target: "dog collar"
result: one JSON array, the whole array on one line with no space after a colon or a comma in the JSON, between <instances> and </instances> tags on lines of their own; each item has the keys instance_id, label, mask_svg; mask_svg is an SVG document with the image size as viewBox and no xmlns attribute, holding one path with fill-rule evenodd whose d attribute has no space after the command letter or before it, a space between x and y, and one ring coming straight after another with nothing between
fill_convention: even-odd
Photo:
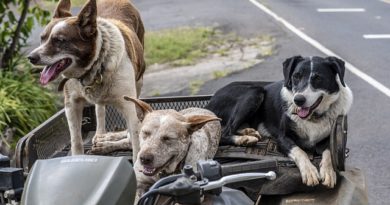
<instances>
[{"instance_id":1,"label":"dog collar","mask_svg":"<svg viewBox=\"0 0 390 205\"><path fill-rule=\"evenodd\" d=\"M326 112L320 114L315 112L314 112L311 117L310 120L315 120L313 121L318 120L326 115Z\"/></svg>"},{"instance_id":2,"label":"dog collar","mask_svg":"<svg viewBox=\"0 0 390 205\"><path fill-rule=\"evenodd\" d=\"M83 77L78 78L78 80L85 89L85 92L89 92L97 85L98 85L102 84L103 80L103 75L104 67L102 64L101 69L98 69L92 82L91 84L85 85L84 80L84 76L85 76L92 72L89 71L82 76ZM70 78L66 78L62 79L58 86L58 91L63 91L64 87L66 83ZM94 68L90 69L91 70Z\"/></svg>"}]
</instances>

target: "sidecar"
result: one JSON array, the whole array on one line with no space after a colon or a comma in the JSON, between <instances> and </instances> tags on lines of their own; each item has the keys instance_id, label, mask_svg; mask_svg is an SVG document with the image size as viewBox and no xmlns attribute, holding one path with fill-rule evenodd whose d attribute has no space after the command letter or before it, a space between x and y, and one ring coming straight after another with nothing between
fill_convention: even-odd
<instances>
[{"instance_id":1,"label":"sidecar","mask_svg":"<svg viewBox=\"0 0 390 205\"><path fill-rule=\"evenodd\" d=\"M258 172L275 171L278 177L273 181L261 180L254 180L230 184L229 188L241 190L255 203L263 204L368 204L368 199L365 180L360 170L356 168L345 167L345 162L348 154L347 143L347 116L339 116L333 127L330 141L333 164L338 174L337 186L332 189L328 189L321 185L314 187L309 187L302 184L300 174L294 162L279 151L276 141L269 139L264 139L255 146L249 147L220 146L214 159L225 166L248 162L248 166L243 166L239 169L235 168L231 173L240 173L251 167L250 162L257 161L264 162L256 168ZM70 147L70 136L64 109L63 109L22 138L17 145L15 159L15 167L22 168L24 175L28 174L35 162L39 159L50 159L69 155ZM155 109L174 109L179 110L191 107L204 107L212 96L186 96L184 97L166 97L144 98L143 100L151 105ZM88 152L91 148L91 140L94 135L96 124L95 111L93 106L84 108L82 129L85 151ZM108 131L117 131L126 129L125 121L115 109L108 107L106 117L106 127ZM130 162L132 153L129 149L110 153L109 156L125 156ZM318 167L321 156L309 154L311 161Z\"/></svg>"}]
</instances>

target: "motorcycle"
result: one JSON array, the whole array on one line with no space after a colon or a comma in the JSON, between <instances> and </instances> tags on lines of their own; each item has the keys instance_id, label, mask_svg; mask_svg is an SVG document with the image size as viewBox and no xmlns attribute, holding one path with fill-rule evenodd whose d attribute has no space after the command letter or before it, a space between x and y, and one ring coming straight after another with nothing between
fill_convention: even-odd
<instances>
[{"instance_id":1,"label":"motorcycle","mask_svg":"<svg viewBox=\"0 0 390 205\"><path fill-rule=\"evenodd\" d=\"M134 170L126 158L120 157L93 156L85 155L81 156L66 157L44 160L38 160L32 169L27 179L24 191L21 200L21 204L28 205L66 205L94 204L115 205L129 205L134 203L136 192L136 182ZM258 168L262 166L261 161L254 163L250 166L242 164L236 164L233 166L221 166L221 164L213 160L199 161L197 164L197 172L195 172L193 167L189 165L184 166L181 174L174 175L163 178L156 182L138 201L137 205L169 204L198 205L203 204L224 205L233 204L250 205L254 203L249 197L239 190L225 187L225 185L232 183L253 180L260 180L262 179L273 180L277 177L275 171L261 172L256 172ZM242 166L249 168L243 173ZM237 174L237 169L241 172Z\"/></svg>"}]
</instances>

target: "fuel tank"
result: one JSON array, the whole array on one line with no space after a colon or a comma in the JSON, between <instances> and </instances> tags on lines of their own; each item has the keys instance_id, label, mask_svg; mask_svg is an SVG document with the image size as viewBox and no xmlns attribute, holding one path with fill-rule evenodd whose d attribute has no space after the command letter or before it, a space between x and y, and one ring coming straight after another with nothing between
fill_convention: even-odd
<instances>
[{"instance_id":1,"label":"fuel tank","mask_svg":"<svg viewBox=\"0 0 390 205\"><path fill-rule=\"evenodd\" d=\"M136 181L135 174L131 165L126 158L122 157L90 156L92 155L80 155L78 156L65 157L43 160L37 160L28 176L22 196L22 205L110 205L133 205L136 191Z\"/></svg>"}]
</instances>

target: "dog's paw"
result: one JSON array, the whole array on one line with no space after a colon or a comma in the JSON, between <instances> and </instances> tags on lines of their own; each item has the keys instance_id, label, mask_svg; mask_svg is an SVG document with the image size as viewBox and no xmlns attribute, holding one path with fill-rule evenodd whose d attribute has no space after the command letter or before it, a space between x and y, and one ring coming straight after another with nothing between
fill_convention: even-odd
<instances>
[{"instance_id":1,"label":"dog's paw","mask_svg":"<svg viewBox=\"0 0 390 205\"><path fill-rule=\"evenodd\" d=\"M96 143L104 140L105 134L95 134L93 138L92 139L92 143L93 145L96 144Z\"/></svg>"},{"instance_id":2,"label":"dog's paw","mask_svg":"<svg viewBox=\"0 0 390 205\"><path fill-rule=\"evenodd\" d=\"M333 168L332 165L322 165L321 163L320 170L320 175L322 182L323 185L329 188L333 188L336 184L337 177L336 173Z\"/></svg>"},{"instance_id":3,"label":"dog's paw","mask_svg":"<svg viewBox=\"0 0 390 205\"><path fill-rule=\"evenodd\" d=\"M131 146L131 145L130 141L126 138L121 140L115 141L103 141L94 143L90 151L91 154L107 154L116 151L126 151L130 150Z\"/></svg>"},{"instance_id":4,"label":"dog's paw","mask_svg":"<svg viewBox=\"0 0 390 205\"><path fill-rule=\"evenodd\" d=\"M245 128L237 132L240 133L238 134L252 136L258 138L259 142L262 138L259 132L256 130L252 128Z\"/></svg>"},{"instance_id":5,"label":"dog's paw","mask_svg":"<svg viewBox=\"0 0 390 205\"><path fill-rule=\"evenodd\" d=\"M123 140L121 139L127 138L127 131L122 131L120 132L110 132L102 134L95 134L95 135L92 140L92 142L94 145L99 142L103 142L116 141Z\"/></svg>"},{"instance_id":6,"label":"dog's paw","mask_svg":"<svg viewBox=\"0 0 390 205\"><path fill-rule=\"evenodd\" d=\"M256 145L256 143L260 140L256 137L247 135L242 135L244 136L234 136L234 141L235 145L240 146L251 146Z\"/></svg>"},{"instance_id":7,"label":"dog's paw","mask_svg":"<svg viewBox=\"0 0 390 205\"><path fill-rule=\"evenodd\" d=\"M101 155L106 154L106 153L105 149L94 147L92 147L91 150L88 151L87 154L97 155Z\"/></svg>"},{"instance_id":8,"label":"dog's paw","mask_svg":"<svg viewBox=\"0 0 390 205\"><path fill-rule=\"evenodd\" d=\"M97 154L101 155L106 154L112 152L112 150L110 146L109 146L104 142L97 142L91 147L91 151L90 149L89 154Z\"/></svg>"},{"instance_id":9,"label":"dog's paw","mask_svg":"<svg viewBox=\"0 0 390 205\"><path fill-rule=\"evenodd\" d=\"M319 184L319 179L320 177L317 168L309 161L305 163L300 167L299 167L302 178L302 182L307 185L310 186L315 186Z\"/></svg>"}]
</instances>

